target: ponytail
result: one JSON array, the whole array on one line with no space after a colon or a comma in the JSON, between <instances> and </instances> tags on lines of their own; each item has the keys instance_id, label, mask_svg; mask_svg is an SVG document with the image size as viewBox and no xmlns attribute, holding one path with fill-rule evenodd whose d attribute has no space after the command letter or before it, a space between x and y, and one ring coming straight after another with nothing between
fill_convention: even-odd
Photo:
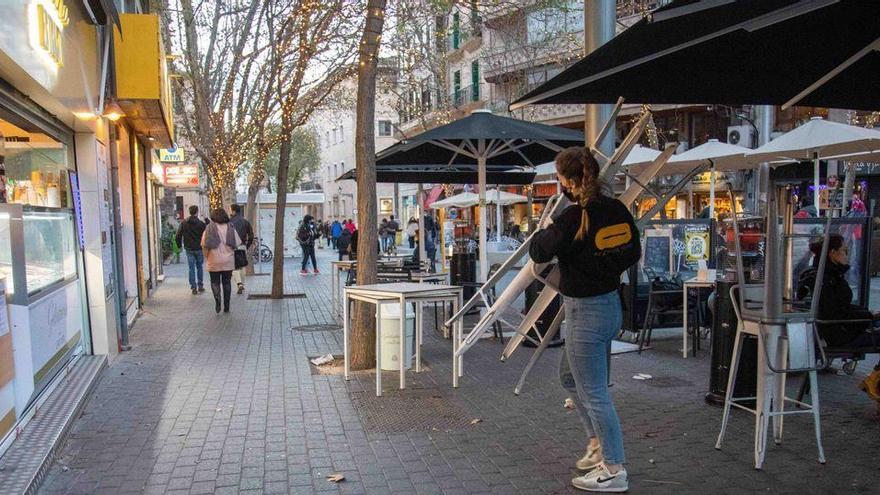
<instances>
[{"instance_id":1,"label":"ponytail","mask_svg":"<svg viewBox=\"0 0 880 495\"><path fill-rule=\"evenodd\" d=\"M577 202L581 207L581 221L575 236L576 241L585 239L589 229L590 221L587 206L590 202L601 194L601 189L598 177L599 173L599 165L590 149L585 147L572 147L562 150L556 157L556 167L559 174L572 182L571 192Z\"/></svg>"}]
</instances>

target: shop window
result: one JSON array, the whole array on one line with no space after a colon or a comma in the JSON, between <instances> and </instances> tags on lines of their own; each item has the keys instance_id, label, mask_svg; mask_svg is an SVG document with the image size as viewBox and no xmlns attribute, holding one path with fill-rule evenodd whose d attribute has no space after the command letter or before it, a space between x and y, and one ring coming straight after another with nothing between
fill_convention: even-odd
<instances>
[{"instance_id":1,"label":"shop window","mask_svg":"<svg viewBox=\"0 0 880 495\"><path fill-rule=\"evenodd\" d=\"M54 208L70 208L68 170L68 150L66 145L34 129L24 129L0 117L0 163L3 169L0 187L0 202L15 203Z\"/></svg>"}]
</instances>

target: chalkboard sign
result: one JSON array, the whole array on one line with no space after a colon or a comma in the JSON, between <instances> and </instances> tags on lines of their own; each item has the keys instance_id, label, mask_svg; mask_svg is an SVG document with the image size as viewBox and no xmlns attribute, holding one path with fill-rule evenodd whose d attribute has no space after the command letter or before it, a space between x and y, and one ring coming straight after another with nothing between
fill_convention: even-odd
<instances>
[{"instance_id":1,"label":"chalkboard sign","mask_svg":"<svg viewBox=\"0 0 880 495\"><path fill-rule=\"evenodd\" d=\"M648 268L659 274L672 272L672 233L668 230L654 229L645 232L645 242L642 265L643 269Z\"/></svg>"}]
</instances>

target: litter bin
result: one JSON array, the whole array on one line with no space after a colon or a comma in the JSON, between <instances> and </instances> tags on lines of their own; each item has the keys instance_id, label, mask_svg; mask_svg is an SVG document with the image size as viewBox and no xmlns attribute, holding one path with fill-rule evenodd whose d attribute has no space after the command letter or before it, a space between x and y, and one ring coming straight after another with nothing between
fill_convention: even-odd
<instances>
[{"instance_id":1,"label":"litter bin","mask_svg":"<svg viewBox=\"0 0 880 495\"><path fill-rule=\"evenodd\" d=\"M735 284L724 281L718 281L715 296L712 332L711 333L711 357L709 391L705 397L706 402L713 405L723 405L727 387L737 326L737 320L730 294L730 287ZM757 339L746 337L744 341L736 381L734 385L734 397L754 397L757 392L757 364L758 360Z\"/></svg>"},{"instance_id":2,"label":"litter bin","mask_svg":"<svg viewBox=\"0 0 880 495\"><path fill-rule=\"evenodd\" d=\"M382 310L381 369L385 371L399 371L400 367L399 359L400 353L400 303L393 304L382 304ZM411 369L413 357L415 314L408 304L405 322L406 329L405 362L405 369Z\"/></svg>"},{"instance_id":3,"label":"litter bin","mask_svg":"<svg viewBox=\"0 0 880 495\"><path fill-rule=\"evenodd\" d=\"M450 280L452 285L457 285L461 286L465 283L472 283L476 282L476 253L463 252L453 253L450 262ZM463 293L463 297L465 301L469 300L474 294L476 289L471 286L464 286Z\"/></svg>"}]
</instances>

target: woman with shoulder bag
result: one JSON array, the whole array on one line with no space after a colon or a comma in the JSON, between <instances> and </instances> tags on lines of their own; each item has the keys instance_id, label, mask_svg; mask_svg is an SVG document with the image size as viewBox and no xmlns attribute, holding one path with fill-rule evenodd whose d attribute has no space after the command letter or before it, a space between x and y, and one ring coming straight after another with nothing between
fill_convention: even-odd
<instances>
[{"instance_id":1,"label":"woman with shoulder bag","mask_svg":"<svg viewBox=\"0 0 880 495\"><path fill-rule=\"evenodd\" d=\"M622 322L621 300L618 291L621 274L640 259L641 253L639 234L629 210L620 201L603 193L599 178L599 165L588 148L572 147L561 151L556 157L556 168L559 180L569 198L576 203L567 208L546 228L535 233L530 249L530 257L537 263L546 263L557 257L560 274L559 292L563 295L565 312L565 358L573 376L577 397L576 404L588 437L587 453L575 463L577 468L589 472L572 480L573 487L583 490L598 492L622 492L628 489L627 473L623 466L625 461L621 426L608 389L608 357L612 340L619 330Z\"/></svg>"},{"instance_id":2,"label":"woman with shoulder bag","mask_svg":"<svg viewBox=\"0 0 880 495\"><path fill-rule=\"evenodd\" d=\"M242 241L236 231L229 222L229 217L224 209L218 208L211 212L211 221L203 234L201 244L204 249L207 269L210 276L211 286L215 302L215 310L218 314L221 309L221 301L224 312L228 313L230 309L231 285L231 278L232 272L235 268L235 251Z\"/></svg>"}]
</instances>

